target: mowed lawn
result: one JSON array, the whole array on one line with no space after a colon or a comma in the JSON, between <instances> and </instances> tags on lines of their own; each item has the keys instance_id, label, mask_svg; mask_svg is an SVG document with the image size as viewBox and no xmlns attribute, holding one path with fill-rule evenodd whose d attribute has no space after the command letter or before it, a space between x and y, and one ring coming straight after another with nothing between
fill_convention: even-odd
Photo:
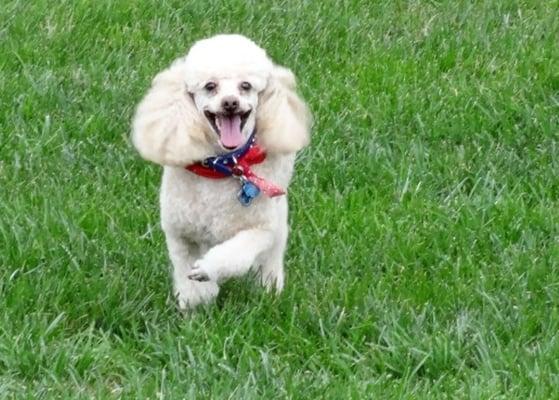
<instances>
[{"instance_id":1,"label":"mowed lawn","mask_svg":"<svg viewBox=\"0 0 559 400\"><path fill-rule=\"evenodd\" d=\"M556 399L559 393L559 1L220 1L6 1L0 10L0 398L259 399ZM241 32L264 46L275 61L293 69L315 118L312 145L299 155L295 180L289 190L291 231L285 292L278 298L269 297L248 277L225 284L216 304L185 317L176 310L170 289L169 263L158 217L158 190L161 168L140 159L129 144L130 119L153 76L199 39L220 32Z\"/></svg>"}]
</instances>

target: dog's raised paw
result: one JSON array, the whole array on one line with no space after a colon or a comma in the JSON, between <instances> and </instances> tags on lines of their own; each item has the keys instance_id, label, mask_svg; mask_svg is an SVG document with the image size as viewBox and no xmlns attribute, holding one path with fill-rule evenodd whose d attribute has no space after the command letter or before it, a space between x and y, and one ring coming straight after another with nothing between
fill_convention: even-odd
<instances>
[{"instance_id":1,"label":"dog's raised paw","mask_svg":"<svg viewBox=\"0 0 559 400\"><path fill-rule=\"evenodd\" d=\"M188 276L189 279L202 282L209 281L210 279L207 273L196 269L191 271Z\"/></svg>"},{"instance_id":2,"label":"dog's raised paw","mask_svg":"<svg viewBox=\"0 0 559 400\"><path fill-rule=\"evenodd\" d=\"M215 280L213 276L211 276L211 268L207 264L209 263L199 260L194 263L193 269L189 272L188 277L189 279L202 282L211 281Z\"/></svg>"}]
</instances>

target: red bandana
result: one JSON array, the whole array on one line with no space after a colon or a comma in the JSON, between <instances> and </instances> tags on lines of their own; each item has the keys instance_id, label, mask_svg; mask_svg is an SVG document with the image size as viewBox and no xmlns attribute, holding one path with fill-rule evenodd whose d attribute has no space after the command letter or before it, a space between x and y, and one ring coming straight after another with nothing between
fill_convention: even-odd
<instances>
[{"instance_id":1,"label":"red bandana","mask_svg":"<svg viewBox=\"0 0 559 400\"><path fill-rule=\"evenodd\" d=\"M226 162L222 163L220 162L214 163L206 161L189 165L185 167L189 171L206 178L215 179L222 179L232 176L251 182L269 197L273 197L285 194L285 191L276 185L254 174L250 167L253 165L262 163L266 158L266 151L256 144L252 144L246 152L237 158L233 158L234 162L230 163Z\"/></svg>"}]
</instances>

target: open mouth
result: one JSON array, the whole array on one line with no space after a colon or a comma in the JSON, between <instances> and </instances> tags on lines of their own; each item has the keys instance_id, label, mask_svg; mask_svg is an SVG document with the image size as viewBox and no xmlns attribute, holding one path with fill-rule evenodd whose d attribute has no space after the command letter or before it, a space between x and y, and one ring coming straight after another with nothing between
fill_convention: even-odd
<instances>
[{"instance_id":1,"label":"open mouth","mask_svg":"<svg viewBox=\"0 0 559 400\"><path fill-rule=\"evenodd\" d=\"M210 124L219 137L220 142L223 147L230 150L238 147L242 145L244 141L244 138L242 134L242 130L252 110L249 110L245 112L235 113L213 113L207 110L204 113Z\"/></svg>"}]
</instances>

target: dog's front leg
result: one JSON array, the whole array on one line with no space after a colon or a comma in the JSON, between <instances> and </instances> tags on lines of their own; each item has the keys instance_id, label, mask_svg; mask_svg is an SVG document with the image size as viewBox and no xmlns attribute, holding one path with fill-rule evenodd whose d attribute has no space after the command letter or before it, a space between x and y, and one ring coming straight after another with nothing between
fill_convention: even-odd
<instances>
[{"instance_id":1,"label":"dog's front leg","mask_svg":"<svg viewBox=\"0 0 559 400\"><path fill-rule=\"evenodd\" d=\"M270 249L273 243L273 232L263 229L249 229L240 232L230 239L220 244L213 247L200 259L195 262L189 278L198 281L220 281L231 277L240 276L248 272L258 256L262 253Z\"/></svg>"},{"instance_id":2,"label":"dog's front leg","mask_svg":"<svg viewBox=\"0 0 559 400\"><path fill-rule=\"evenodd\" d=\"M173 273L174 293L178 302L179 308L183 310L197 306L197 305L211 302L218 294L219 288L216 282L199 282L191 280L188 276L191 272L194 263L199 254L198 246L192 243L187 242L180 236L166 231L166 240L169 253L173 266Z\"/></svg>"}]
</instances>

